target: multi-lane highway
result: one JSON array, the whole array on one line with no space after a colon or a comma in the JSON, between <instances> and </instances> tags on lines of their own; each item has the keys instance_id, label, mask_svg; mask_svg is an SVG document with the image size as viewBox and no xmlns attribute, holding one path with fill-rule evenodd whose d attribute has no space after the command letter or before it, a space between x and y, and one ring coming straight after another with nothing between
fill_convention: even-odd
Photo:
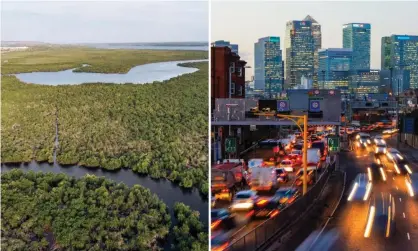
<instances>
[{"instance_id":1,"label":"multi-lane highway","mask_svg":"<svg viewBox=\"0 0 418 251\"><path fill-rule=\"evenodd\" d=\"M368 220L369 206L368 202L362 203L347 201L353 180L358 173L367 173L367 169L374 160L373 149L369 149L369 153L366 151L356 151L346 154L346 161L344 168L347 175L347 186L344 196L335 216L330 221L326 227L324 232L334 229L338 231L339 235L338 241L332 250L362 250L366 251L395 250L418 250L418 199L409 196L405 181L404 175L400 175L396 174L393 164L384 156L380 158L387 171L388 175L386 182L373 182L371 197L380 197L385 194L389 194L394 198L395 204L395 221L396 225L395 229L394 236L387 238L382 234L378 235L372 235L368 238L364 238ZM414 161L410 156L411 169L418 172L418 167ZM393 139L385 139L391 148L395 146ZM373 222L371 232L376 231L378 222Z\"/></svg>"},{"instance_id":2,"label":"multi-lane highway","mask_svg":"<svg viewBox=\"0 0 418 251\"><path fill-rule=\"evenodd\" d=\"M252 218L248 211L240 212L233 212L234 219L236 226L232 229L220 229L212 232L212 236L220 235L224 235L228 237L230 244L235 242L235 241L239 240L267 220L269 218ZM245 160L254 159L269 159L275 156L272 148L258 148L253 150L246 153L243 157ZM294 186L295 176L296 172L301 168L301 164L294 164L294 173L288 173L289 177L289 181L285 183L280 183L279 187L289 187ZM217 200L215 204L214 208L220 208L229 209L231 204L226 201L221 201ZM251 238L247 236L246 241L251 241ZM297 187L302 193L302 186ZM248 186L243 188L244 190L249 188ZM287 152L289 153L290 149Z\"/></svg>"}]
</instances>

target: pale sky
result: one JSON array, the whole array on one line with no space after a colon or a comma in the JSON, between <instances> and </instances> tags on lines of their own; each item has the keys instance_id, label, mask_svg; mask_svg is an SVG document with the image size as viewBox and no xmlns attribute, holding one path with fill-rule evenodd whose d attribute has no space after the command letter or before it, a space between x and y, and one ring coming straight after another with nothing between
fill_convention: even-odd
<instances>
[{"instance_id":1,"label":"pale sky","mask_svg":"<svg viewBox=\"0 0 418 251\"><path fill-rule=\"evenodd\" d=\"M322 48L342 48L342 25L346 23L352 23L356 22L371 23L371 68L380 69L381 37L396 34L418 35L418 2L328 2L324 1L320 2L248 2L229 2L211 1L211 41L226 40L239 45L239 53L242 59L246 60L252 68L254 64L254 44L260 38L268 36L279 36L281 40L282 57L285 56L284 45L286 22L292 20L303 20L309 13L322 27ZM254 69L247 69L249 79L253 75Z\"/></svg>"},{"instance_id":2,"label":"pale sky","mask_svg":"<svg viewBox=\"0 0 418 251\"><path fill-rule=\"evenodd\" d=\"M6 41L34 41L56 43L121 42L173 42L196 41L205 42L209 40L209 6L207 1L165 1L152 1L57 1L1 1L1 40Z\"/></svg>"}]
</instances>

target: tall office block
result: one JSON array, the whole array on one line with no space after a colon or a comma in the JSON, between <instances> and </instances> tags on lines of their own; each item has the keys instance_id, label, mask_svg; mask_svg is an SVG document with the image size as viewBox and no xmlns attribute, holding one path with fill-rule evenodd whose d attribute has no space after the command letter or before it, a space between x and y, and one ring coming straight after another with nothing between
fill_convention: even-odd
<instances>
[{"instance_id":1,"label":"tall office block","mask_svg":"<svg viewBox=\"0 0 418 251\"><path fill-rule=\"evenodd\" d=\"M408 88L418 88L418 36L400 35L392 35L391 37L382 37L382 51L381 60L385 62L385 64L382 64L382 69L392 69L393 73L392 78L392 82L400 83L400 89L401 91ZM397 91L397 88L394 88L394 91Z\"/></svg>"},{"instance_id":2,"label":"tall office block","mask_svg":"<svg viewBox=\"0 0 418 251\"><path fill-rule=\"evenodd\" d=\"M233 53L239 54L238 47L239 49L238 44L232 44L228 41L223 40L219 40L214 42L213 41L212 46L217 47L229 47Z\"/></svg>"},{"instance_id":3,"label":"tall office block","mask_svg":"<svg viewBox=\"0 0 418 251\"><path fill-rule=\"evenodd\" d=\"M255 72L255 89L264 90L265 94L274 96L282 90L283 70L282 51L280 48L280 37L273 37L271 36L269 37L260 38L254 45L254 56L255 60L254 64Z\"/></svg>"},{"instance_id":4,"label":"tall office block","mask_svg":"<svg viewBox=\"0 0 418 251\"><path fill-rule=\"evenodd\" d=\"M286 25L286 35L285 39L286 57L286 63L285 72L287 85L291 88L300 85L302 76L309 78L313 78L314 72L314 55L315 47L314 38L312 32L312 21L289 21Z\"/></svg>"},{"instance_id":5,"label":"tall office block","mask_svg":"<svg viewBox=\"0 0 418 251\"><path fill-rule=\"evenodd\" d=\"M302 21L310 21L312 24L312 32L314 43L314 67L313 84L315 88L318 88L319 73L318 68L319 70L319 61L318 52L322 47L322 40L321 25L314 19L309 15Z\"/></svg>"},{"instance_id":6,"label":"tall office block","mask_svg":"<svg viewBox=\"0 0 418 251\"><path fill-rule=\"evenodd\" d=\"M352 23L343 25L343 48L351 48L353 52L352 63L352 70L370 70L370 57L371 25L367 23Z\"/></svg>"},{"instance_id":7,"label":"tall office block","mask_svg":"<svg viewBox=\"0 0 418 251\"><path fill-rule=\"evenodd\" d=\"M334 48L328 48L319 50L319 72L318 83L320 88L329 89L340 89L343 93L348 91L349 82L350 78L350 72L352 61L352 49Z\"/></svg>"},{"instance_id":8,"label":"tall office block","mask_svg":"<svg viewBox=\"0 0 418 251\"><path fill-rule=\"evenodd\" d=\"M375 94L380 92L382 85L381 76L381 71L379 70L356 70L351 73L351 80L349 86L350 91L360 96L370 94Z\"/></svg>"}]
</instances>

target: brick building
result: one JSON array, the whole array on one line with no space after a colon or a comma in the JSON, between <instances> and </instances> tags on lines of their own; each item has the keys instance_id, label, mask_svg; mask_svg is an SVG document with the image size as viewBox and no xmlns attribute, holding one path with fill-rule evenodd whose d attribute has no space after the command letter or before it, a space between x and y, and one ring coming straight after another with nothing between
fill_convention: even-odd
<instances>
[{"instance_id":1,"label":"brick building","mask_svg":"<svg viewBox=\"0 0 418 251\"><path fill-rule=\"evenodd\" d=\"M240 56L235 53L233 53L229 47L211 47L211 106L213 110L214 107L215 98L229 98L229 78L231 77L231 94L231 98L245 98L245 66L247 62L240 60ZM231 71L231 76L230 75L230 69Z\"/></svg>"},{"instance_id":2,"label":"brick building","mask_svg":"<svg viewBox=\"0 0 418 251\"><path fill-rule=\"evenodd\" d=\"M230 47L212 47L211 48L211 112L215 107L215 98L229 98L229 94L233 98L245 98L245 66L247 62L240 59L239 55L231 51ZM233 126L234 127L214 126L212 129L212 142L213 160L221 159L227 157L224 149L225 137L233 136L241 138L241 128ZM231 81L231 87L229 91L229 84ZM241 140L238 140L238 144L241 144Z\"/></svg>"}]
</instances>

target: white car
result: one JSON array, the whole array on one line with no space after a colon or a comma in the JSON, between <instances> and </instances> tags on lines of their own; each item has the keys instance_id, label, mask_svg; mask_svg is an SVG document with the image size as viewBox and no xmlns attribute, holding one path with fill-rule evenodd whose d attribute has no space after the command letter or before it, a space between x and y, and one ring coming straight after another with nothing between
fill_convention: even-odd
<instances>
[{"instance_id":1,"label":"white car","mask_svg":"<svg viewBox=\"0 0 418 251\"><path fill-rule=\"evenodd\" d=\"M402 156L400 152L397 149L393 148L388 148L387 151L386 155L388 159L393 160L395 156L400 155L398 156Z\"/></svg>"},{"instance_id":2,"label":"white car","mask_svg":"<svg viewBox=\"0 0 418 251\"><path fill-rule=\"evenodd\" d=\"M253 208L255 203L258 199L258 197L255 191L249 190L244 190L246 191L241 191L236 194L233 200L231 207L231 211L250 210Z\"/></svg>"},{"instance_id":3,"label":"white car","mask_svg":"<svg viewBox=\"0 0 418 251\"><path fill-rule=\"evenodd\" d=\"M382 135L377 135L373 137L373 140L376 145L378 143L381 142L385 143L385 141Z\"/></svg>"},{"instance_id":4,"label":"white car","mask_svg":"<svg viewBox=\"0 0 418 251\"><path fill-rule=\"evenodd\" d=\"M386 154L387 152L387 145L385 143L381 142L380 142L376 144L375 151L376 154Z\"/></svg>"},{"instance_id":5,"label":"white car","mask_svg":"<svg viewBox=\"0 0 418 251\"><path fill-rule=\"evenodd\" d=\"M280 164L280 168L282 168L287 172L294 172L293 163L291 160L282 160Z\"/></svg>"}]
</instances>

